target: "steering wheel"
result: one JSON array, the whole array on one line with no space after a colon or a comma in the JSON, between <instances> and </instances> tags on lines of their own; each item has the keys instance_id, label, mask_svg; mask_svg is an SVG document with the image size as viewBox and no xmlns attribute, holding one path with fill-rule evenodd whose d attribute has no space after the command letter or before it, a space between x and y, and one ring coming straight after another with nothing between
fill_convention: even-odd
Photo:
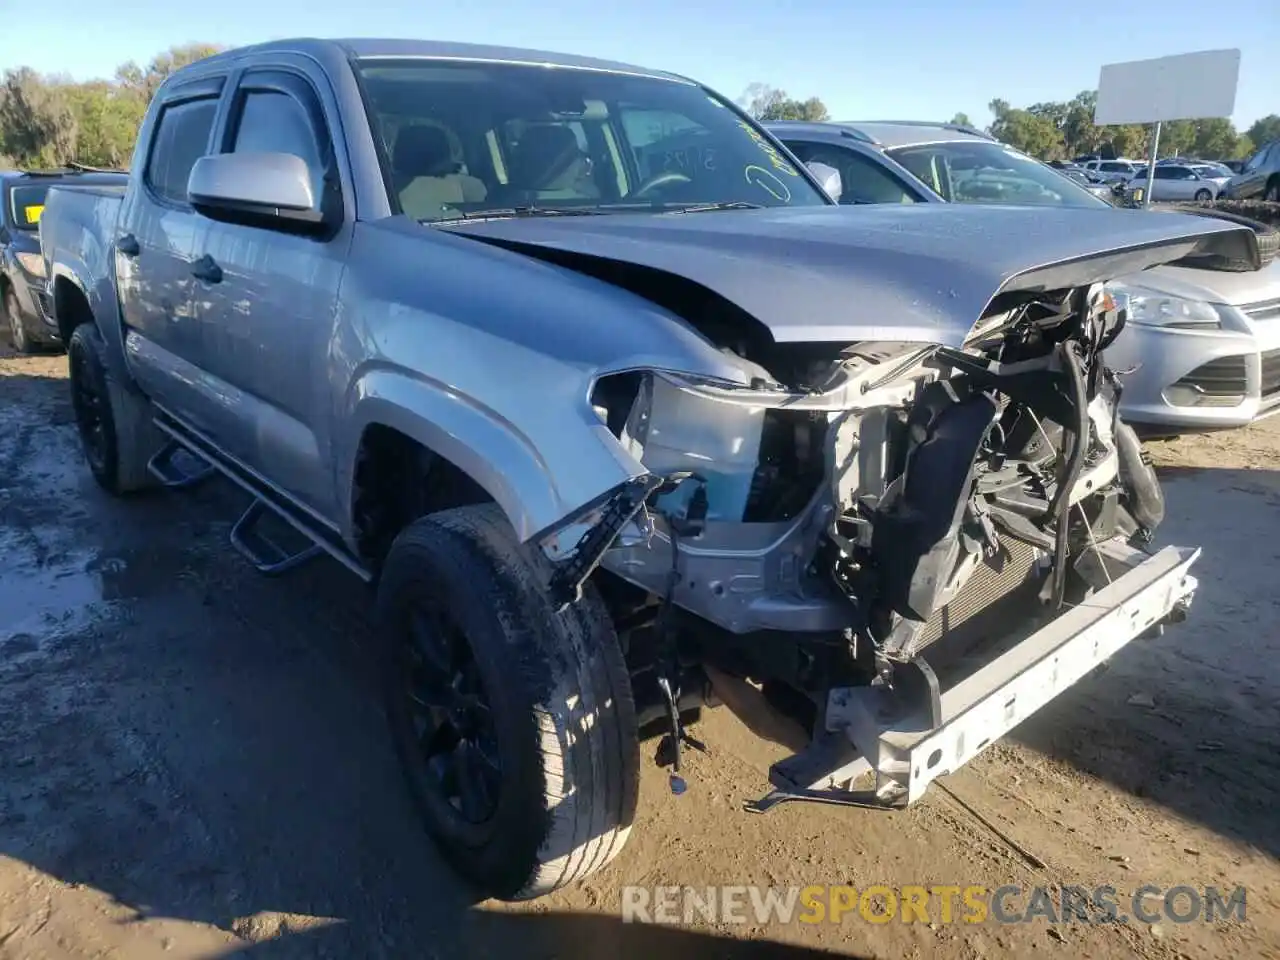
<instances>
[{"instance_id":1,"label":"steering wheel","mask_svg":"<svg viewBox=\"0 0 1280 960\"><path fill-rule=\"evenodd\" d=\"M648 178L629 196L633 198L641 198L658 187L673 183L692 183L691 177L677 171L663 171Z\"/></svg>"}]
</instances>

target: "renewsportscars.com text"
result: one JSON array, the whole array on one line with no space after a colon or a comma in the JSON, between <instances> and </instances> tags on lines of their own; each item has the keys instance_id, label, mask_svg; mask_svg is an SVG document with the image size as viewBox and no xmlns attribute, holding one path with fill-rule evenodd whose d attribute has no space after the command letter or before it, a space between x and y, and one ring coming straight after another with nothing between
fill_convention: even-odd
<instances>
[{"instance_id":1,"label":"renewsportscars.com text","mask_svg":"<svg viewBox=\"0 0 1280 960\"><path fill-rule=\"evenodd\" d=\"M900 886L873 885L861 889L846 885L817 885L782 887L743 886L627 886L622 889L621 914L624 922L671 924L716 923L840 923L852 918L869 923L1046 923L1050 924L1163 923L1211 923L1246 920L1246 888L1141 885L1130 894L1123 894L1111 885L1088 887L1070 884L1057 886L908 885Z\"/></svg>"}]
</instances>

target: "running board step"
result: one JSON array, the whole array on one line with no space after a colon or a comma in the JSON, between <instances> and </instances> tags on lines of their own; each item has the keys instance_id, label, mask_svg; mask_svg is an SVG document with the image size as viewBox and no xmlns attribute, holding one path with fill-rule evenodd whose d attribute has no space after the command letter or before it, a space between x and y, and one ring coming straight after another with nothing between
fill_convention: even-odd
<instances>
[{"instance_id":1,"label":"running board step","mask_svg":"<svg viewBox=\"0 0 1280 960\"><path fill-rule=\"evenodd\" d=\"M258 527L262 520L274 514L262 499L255 499L231 529L230 542L262 574L272 576L284 574L318 557L326 552L322 547L314 543L292 552L280 546L260 531Z\"/></svg>"},{"instance_id":2,"label":"running board step","mask_svg":"<svg viewBox=\"0 0 1280 960\"><path fill-rule=\"evenodd\" d=\"M232 528L231 544L262 573L272 575L288 572L323 552L328 554L367 583L372 581L373 575L345 546L336 530L327 530L319 519L283 496L273 497L269 485L246 467L229 458L220 456L217 447L207 437L180 422L161 408L157 408L154 425L173 443L189 452L195 460L204 462L253 498L253 502ZM308 547L295 550L286 549L256 529L267 516L277 519L308 542ZM158 455L155 459L162 480L194 480L194 473L180 477L166 471L167 459Z\"/></svg>"},{"instance_id":3,"label":"running board step","mask_svg":"<svg viewBox=\"0 0 1280 960\"><path fill-rule=\"evenodd\" d=\"M148 472L159 480L164 487L170 489L184 489L192 487L210 478L218 472L215 466L192 452L174 439L169 439L165 444L150 460L147 465ZM174 460L178 454L185 454L188 458L198 460L204 463L204 467L194 471L186 471Z\"/></svg>"}]
</instances>

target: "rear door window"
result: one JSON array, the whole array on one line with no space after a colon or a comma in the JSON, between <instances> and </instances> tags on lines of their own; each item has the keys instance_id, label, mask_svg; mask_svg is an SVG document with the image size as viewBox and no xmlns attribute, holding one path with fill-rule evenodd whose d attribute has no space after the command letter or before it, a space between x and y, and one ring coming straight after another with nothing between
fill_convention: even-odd
<instances>
[{"instance_id":1,"label":"rear door window","mask_svg":"<svg viewBox=\"0 0 1280 960\"><path fill-rule=\"evenodd\" d=\"M171 203L185 205L187 201L187 185L191 170L197 160L209 152L209 143L219 99L212 97L188 100L165 105L159 116L143 181L156 196Z\"/></svg>"}]
</instances>

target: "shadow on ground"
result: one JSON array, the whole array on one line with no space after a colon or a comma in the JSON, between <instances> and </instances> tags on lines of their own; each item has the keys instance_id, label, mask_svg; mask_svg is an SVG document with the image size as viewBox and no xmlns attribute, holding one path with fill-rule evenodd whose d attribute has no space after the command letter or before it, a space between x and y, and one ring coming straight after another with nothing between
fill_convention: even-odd
<instances>
[{"instance_id":1,"label":"shadow on ground","mask_svg":"<svg viewBox=\"0 0 1280 960\"><path fill-rule=\"evenodd\" d=\"M1116 655L1106 673L1083 681L1016 730L1013 738L1233 839L1280 857L1280 642L1280 471L1173 468L1161 470L1168 511L1157 542L1201 547L1204 553L1191 570L1200 582L1189 619L1156 639L1136 641Z\"/></svg>"},{"instance_id":2,"label":"shadow on ground","mask_svg":"<svg viewBox=\"0 0 1280 960\"><path fill-rule=\"evenodd\" d=\"M613 916L581 913L498 913L475 910L459 919L461 942L449 947L438 942L409 951L414 957L484 956L566 960L614 958L621 960L767 960L803 960L852 956L765 940L733 940L672 926L626 923ZM234 949L223 957L247 960L278 960L306 956L343 955L328 946L329 930L296 934L280 940Z\"/></svg>"},{"instance_id":3,"label":"shadow on ground","mask_svg":"<svg viewBox=\"0 0 1280 960\"><path fill-rule=\"evenodd\" d=\"M412 812L385 730L367 647L369 591L338 565L324 560L279 581L260 577L227 545L227 532L248 499L219 482L180 495L161 492L116 502L98 490L81 463L63 380L9 374L0 385L0 545L7 563L0 584L0 837L0 852L72 887L104 892L126 927L156 917L207 924L241 939L228 956L299 957L557 956L568 957L820 956L770 943L738 941L666 927L623 924L605 899L600 915L487 911L438 855ZM64 919L92 940L103 933L103 915L87 910L84 919ZM10 949L22 950L26 931L0 930ZM16 916L18 923L45 908L42 894ZM180 956L195 948L178 933L170 947ZM61 896L64 913L75 897Z\"/></svg>"},{"instance_id":4,"label":"shadow on ground","mask_svg":"<svg viewBox=\"0 0 1280 960\"><path fill-rule=\"evenodd\" d=\"M369 631L367 590L338 565L322 560L280 582L259 577L229 548L225 537L246 499L223 485L120 502L104 497L81 466L62 381L10 376L0 378L0 520L7 591L25 600L19 614L0 612L0 852L63 881L104 891L132 918L169 917L209 924L250 941L236 956L414 957L463 955L694 957L814 956L769 943L730 940L663 927L623 924L606 911L588 915L487 912L440 859L412 815L386 735L364 640ZM1165 541L1203 545L1200 593L1189 624L1122 652L1108 673L1071 692L1017 731L1024 742L1212 828L1280 856L1280 758L1275 732L1280 726L1280 635L1274 572L1280 553L1280 486L1273 474L1212 469L1169 478ZM599 877L601 889L617 889L622 861ZM1152 698L1150 707L1128 703L1136 692Z\"/></svg>"}]
</instances>

